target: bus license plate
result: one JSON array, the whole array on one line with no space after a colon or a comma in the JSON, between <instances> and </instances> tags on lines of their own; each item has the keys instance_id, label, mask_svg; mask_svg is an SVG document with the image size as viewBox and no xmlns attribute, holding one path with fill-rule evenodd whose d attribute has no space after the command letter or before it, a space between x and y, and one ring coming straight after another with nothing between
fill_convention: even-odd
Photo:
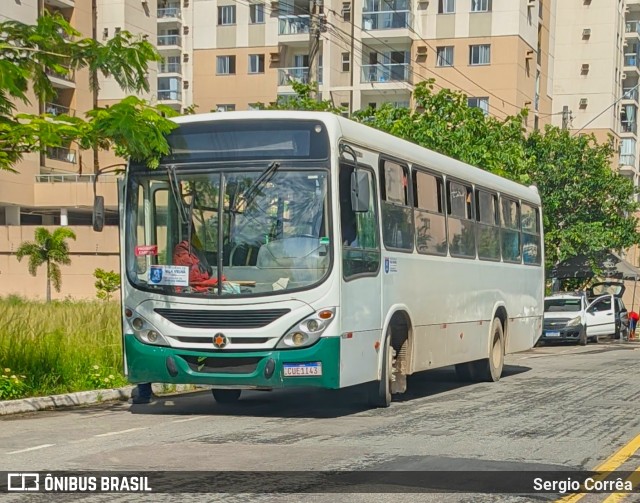
<instances>
[{"instance_id":1,"label":"bus license plate","mask_svg":"<svg viewBox=\"0 0 640 503\"><path fill-rule=\"evenodd\" d=\"M322 362L311 362L309 363L283 363L284 377L292 377L317 376L322 376Z\"/></svg>"},{"instance_id":2,"label":"bus license plate","mask_svg":"<svg viewBox=\"0 0 640 503\"><path fill-rule=\"evenodd\" d=\"M560 333L558 332L546 332L545 336L546 335L548 337L559 337L560 335Z\"/></svg>"}]
</instances>

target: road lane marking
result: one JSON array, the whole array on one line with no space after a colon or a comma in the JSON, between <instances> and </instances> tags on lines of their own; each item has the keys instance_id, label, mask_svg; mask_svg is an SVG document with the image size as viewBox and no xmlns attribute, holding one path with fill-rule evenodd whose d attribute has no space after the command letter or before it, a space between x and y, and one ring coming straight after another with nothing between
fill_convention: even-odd
<instances>
[{"instance_id":1,"label":"road lane marking","mask_svg":"<svg viewBox=\"0 0 640 503\"><path fill-rule=\"evenodd\" d=\"M136 431L147 429L146 427L139 427L137 428L133 428L124 430L116 431L101 434L93 435L96 437L103 437L117 435L131 432Z\"/></svg>"},{"instance_id":2,"label":"road lane marking","mask_svg":"<svg viewBox=\"0 0 640 503\"><path fill-rule=\"evenodd\" d=\"M610 472L614 471L627 461L640 447L640 434L635 437L607 459L591 471L596 472ZM574 493L557 500L557 503L574 503L578 501L589 493ZM593 477L594 480L599 481L603 480L608 476L605 474L601 474Z\"/></svg>"},{"instance_id":3,"label":"road lane marking","mask_svg":"<svg viewBox=\"0 0 640 503\"><path fill-rule=\"evenodd\" d=\"M617 503L623 501L627 497L628 497L630 493L613 493L607 498L602 503ZM625 480L632 483L634 490L640 482L640 468L638 468Z\"/></svg>"},{"instance_id":4,"label":"road lane marking","mask_svg":"<svg viewBox=\"0 0 640 503\"><path fill-rule=\"evenodd\" d=\"M32 447L20 450L9 452L6 454L15 454L32 451L54 446L56 444L43 444L41 445Z\"/></svg>"},{"instance_id":5,"label":"road lane marking","mask_svg":"<svg viewBox=\"0 0 640 503\"><path fill-rule=\"evenodd\" d=\"M202 419L202 417L190 417L192 418L181 419L172 421L172 423L180 423L185 422Z\"/></svg>"}]
</instances>

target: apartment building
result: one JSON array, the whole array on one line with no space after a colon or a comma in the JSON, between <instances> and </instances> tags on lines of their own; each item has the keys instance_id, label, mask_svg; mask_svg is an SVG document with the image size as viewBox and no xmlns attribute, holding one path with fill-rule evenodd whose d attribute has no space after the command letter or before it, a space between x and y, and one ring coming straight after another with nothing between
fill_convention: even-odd
<instances>
[{"instance_id":1,"label":"apartment building","mask_svg":"<svg viewBox=\"0 0 640 503\"><path fill-rule=\"evenodd\" d=\"M326 0L322 7L322 29L319 56L319 80L322 97L351 111L388 102L401 106L409 106L414 85L427 78L436 77L437 87L458 88L467 94L472 104L501 119L524 108L531 109L531 127L547 122L551 112L551 59L549 51L554 25L554 3L549 0L439 0L433 1L413 0ZM275 0L266 3L235 0L200 0L193 4L193 102L202 110L247 110L257 102L269 102L292 93L291 81L307 81L309 68L308 50L310 25L309 2L305 0Z\"/></svg>"}]
</instances>

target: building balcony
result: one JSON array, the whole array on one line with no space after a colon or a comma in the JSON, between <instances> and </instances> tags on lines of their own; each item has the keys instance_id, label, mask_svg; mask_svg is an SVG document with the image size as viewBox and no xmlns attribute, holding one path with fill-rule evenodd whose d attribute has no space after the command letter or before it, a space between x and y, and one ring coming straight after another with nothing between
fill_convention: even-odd
<instances>
[{"instance_id":1,"label":"building balcony","mask_svg":"<svg viewBox=\"0 0 640 503\"><path fill-rule=\"evenodd\" d=\"M176 74L181 75L181 63L161 63L158 68L158 75L169 74Z\"/></svg>"},{"instance_id":2,"label":"building balcony","mask_svg":"<svg viewBox=\"0 0 640 503\"><path fill-rule=\"evenodd\" d=\"M179 35L158 35L157 41L158 49L159 51L168 50L181 50L182 45L181 36Z\"/></svg>"},{"instance_id":3,"label":"building balcony","mask_svg":"<svg viewBox=\"0 0 640 503\"><path fill-rule=\"evenodd\" d=\"M53 87L60 89L75 89L75 71L70 69L64 72L57 72L50 68L46 68L45 73L48 77Z\"/></svg>"},{"instance_id":4,"label":"building balcony","mask_svg":"<svg viewBox=\"0 0 640 503\"><path fill-rule=\"evenodd\" d=\"M636 162L636 158L635 154L620 154L619 162L620 168L621 169L624 167L630 167L634 169L635 169Z\"/></svg>"},{"instance_id":5,"label":"building balcony","mask_svg":"<svg viewBox=\"0 0 640 503\"><path fill-rule=\"evenodd\" d=\"M634 121L621 121L621 133L628 133L637 134L637 123Z\"/></svg>"},{"instance_id":6,"label":"building balcony","mask_svg":"<svg viewBox=\"0 0 640 503\"><path fill-rule=\"evenodd\" d=\"M44 112L53 116L66 115L74 117L76 113L74 109L55 103L45 103Z\"/></svg>"},{"instance_id":7,"label":"building balcony","mask_svg":"<svg viewBox=\"0 0 640 503\"><path fill-rule=\"evenodd\" d=\"M409 29L411 25L412 19L411 13L408 9L403 11L385 11L363 12L362 19L362 28L367 31L378 30L403 29Z\"/></svg>"},{"instance_id":8,"label":"building balcony","mask_svg":"<svg viewBox=\"0 0 640 503\"><path fill-rule=\"evenodd\" d=\"M299 34L302 35L306 34L308 35L310 27L310 15L279 15L279 26L278 35L295 35Z\"/></svg>"},{"instance_id":9,"label":"building balcony","mask_svg":"<svg viewBox=\"0 0 640 503\"><path fill-rule=\"evenodd\" d=\"M181 91L175 90L158 90L158 102L162 104L167 105L174 107L182 107L182 95Z\"/></svg>"},{"instance_id":10,"label":"building balcony","mask_svg":"<svg viewBox=\"0 0 640 503\"><path fill-rule=\"evenodd\" d=\"M640 57L635 53L625 53L624 56L624 66L626 71L629 67L630 68L637 70L640 68Z\"/></svg>"},{"instance_id":11,"label":"building balcony","mask_svg":"<svg viewBox=\"0 0 640 503\"><path fill-rule=\"evenodd\" d=\"M63 162L76 165L77 161L77 152L75 149L71 149L63 147L51 147L46 150L45 155L46 159Z\"/></svg>"},{"instance_id":12,"label":"building balcony","mask_svg":"<svg viewBox=\"0 0 640 503\"><path fill-rule=\"evenodd\" d=\"M158 23L181 23L181 9L179 5L175 5L177 6L173 6L158 8L157 13L157 19Z\"/></svg>"},{"instance_id":13,"label":"building balcony","mask_svg":"<svg viewBox=\"0 0 640 503\"><path fill-rule=\"evenodd\" d=\"M623 101L629 101L638 102L638 88L636 87L633 87L629 88L623 88L622 102Z\"/></svg>"},{"instance_id":14,"label":"building balcony","mask_svg":"<svg viewBox=\"0 0 640 503\"><path fill-rule=\"evenodd\" d=\"M362 65L361 79L361 83L378 83L401 82L410 82L410 67L408 63L395 63L391 64L380 64Z\"/></svg>"},{"instance_id":15,"label":"building balcony","mask_svg":"<svg viewBox=\"0 0 640 503\"><path fill-rule=\"evenodd\" d=\"M640 22L638 21L629 21L625 23L625 36L632 36L639 37L640 35Z\"/></svg>"},{"instance_id":16,"label":"building balcony","mask_svg":"<svg viewBox=\"0 0 640 503\"><path fill-rule=\"evenodd\" d=\"M293 82L308 83L309 67L290 67L288 68L282 68L278 69L278 86L290 86ZM322 85L322 67L319 67L318 83Z\"/></svg>"},{"instance_id":17,"label":"building balcony","mask_svg":"<svg viewBox=\"0 0 640 503\"><path fill-rule=\"evenodd\" d=\"M44 3L46 6L55 7L53 8L63 9L74 8L75 6L75 1L73 0L45 0Z\"/></svg>"}]
</instances>

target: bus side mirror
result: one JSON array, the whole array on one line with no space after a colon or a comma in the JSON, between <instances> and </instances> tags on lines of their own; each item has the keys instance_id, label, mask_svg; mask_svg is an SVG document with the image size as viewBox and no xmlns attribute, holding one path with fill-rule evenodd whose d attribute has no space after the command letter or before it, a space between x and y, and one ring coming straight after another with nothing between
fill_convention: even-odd
<instances>
[{"instance_id":1,"label":"bus side mirror","mask_svg":"<svg viewBox=\"0 0 640 503\"><path fill-rule=\"evenodd\" d=\"M351 174L351 202L352 210L357 213L369 211L370 194L369 187L369 177L367 172L365 171L354 170Z\"/></svg>"},{"instance_id":2,"label":"bus side mirror","mask_svg":"<svg viewBox=\"0 0 640 503\"><path fill-rule=\"evenodd\" d=\"M93 211L92 218L93 230L97 232L102 232L104 225L105 216L104 203L104 196L95 196L94 199Z\"/></svg>"}]
</instances>

